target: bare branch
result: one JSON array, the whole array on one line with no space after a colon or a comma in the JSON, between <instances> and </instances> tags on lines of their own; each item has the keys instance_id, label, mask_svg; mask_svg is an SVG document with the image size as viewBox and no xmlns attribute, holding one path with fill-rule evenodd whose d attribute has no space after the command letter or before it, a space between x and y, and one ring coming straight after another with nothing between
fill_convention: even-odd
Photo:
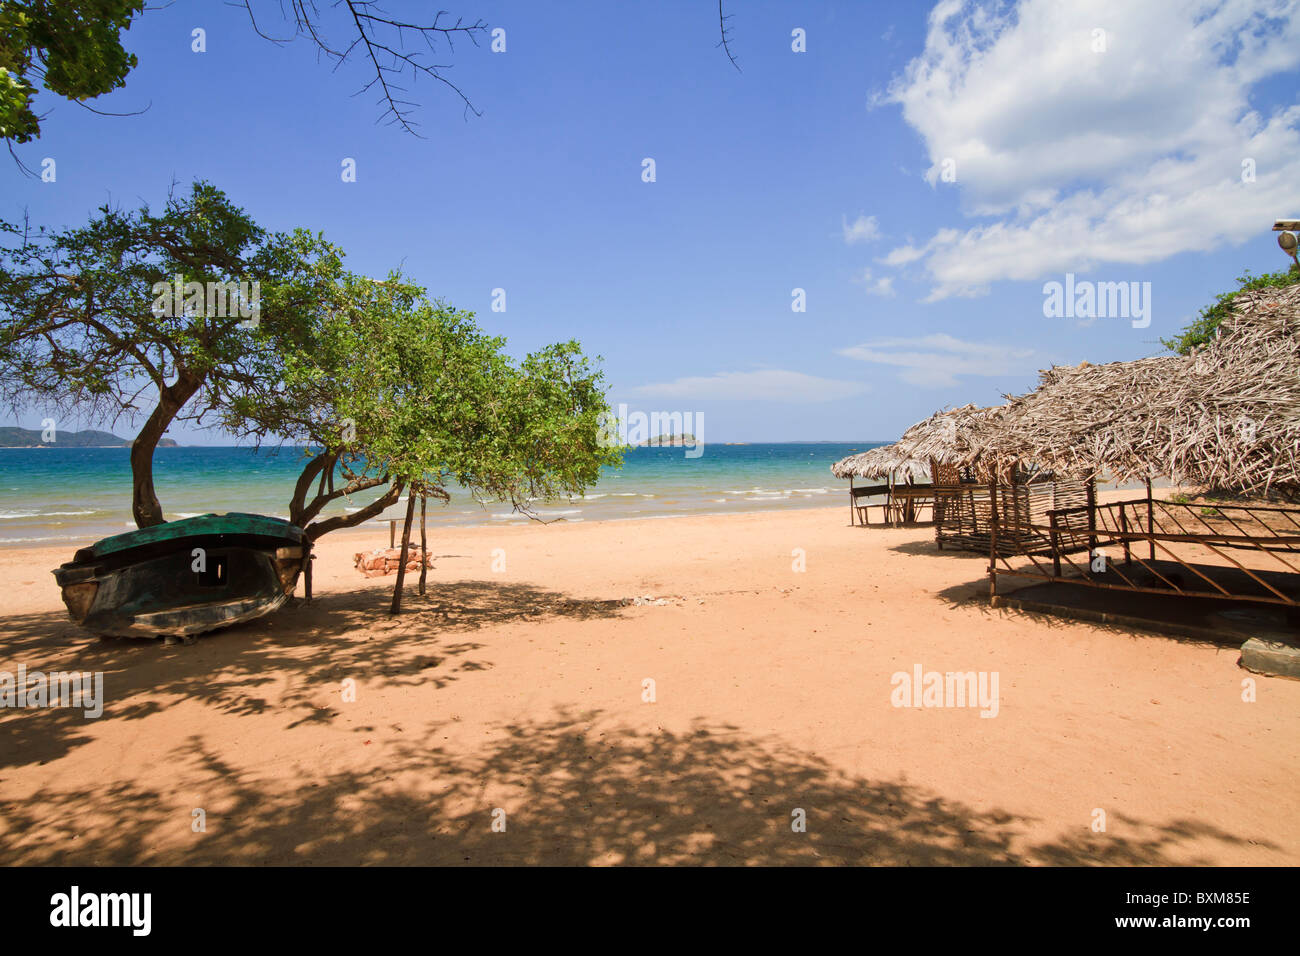
<instances>
[{"instance_id":1,"label":"bare branch","mask_svg":"<svg viewBox=\"0 0 1300 956\"><path fill-rule=\"evenodd\" d=\"M430 52L437 53L435 40L445 40L449 51L454 52L455 37L465 37L478 46L478 35L487 31L488 25L480 19L468 24L461 18L445 22L446 11L439 11L430 24L422 25L386 16L372 0L342 0L334 6L347 8L355 35L350 43L338 48L324 34L319 11L311 0L290 0L295 29L294 37L278 38L265 31L254 15L251 0L240 0L232 5L242 6L248 13L255 33L281 46L301 36L307 37L323 56L333 61L336 71L363 49L374 75L356 92L360 94L379 87L378 104L386 106L378 121L388 120L388 125L397 125L412 135L423 137L414 128L419 125L411 117L417 104L400 96L407 91L394 80L408 74L413 82L423 75L442 84L454 92L464 105L465 114L483 115L461 88L443 73L452 64L420 62L421 52L406 52L405 45L407 38L422 40ZM384 30L396 32L396 42L385 41L378 33Z\"/></svg>"},{"instance_id":2,"label":"bare branch","mask_svg":"<svg viewBox=\"0 0 1300 956\"><path fill-rule=\"evenodd\" d=\"M724 0L719 0L718 4L718 8L720 35L721 39L717 46L721 46L732 64L738 72L743 72L738 63L730 48L729 37L729 28L726 22L733 17L724 14L723 7Z\"/></svg>"}]
</instances>

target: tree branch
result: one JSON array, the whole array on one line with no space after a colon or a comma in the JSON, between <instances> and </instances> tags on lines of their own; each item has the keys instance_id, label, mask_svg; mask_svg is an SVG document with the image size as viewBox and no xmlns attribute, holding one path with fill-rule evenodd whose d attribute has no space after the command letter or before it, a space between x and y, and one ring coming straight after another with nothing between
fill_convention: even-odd
<instances>
[{"instance_id":1,"label":"tree branch","mask_svg":"<svg viewBox=\"0 0 1300 956\"><path fill-rule=\"evenodd\" d=\"M344 65L359 48L363 48L375 75L356 92L364 93L378 85L380 91L379 104L387 104L379 120L390 117L390 125L398 125L408 133L423 138L415 129L418 124L410 118L416 104L398 97L406 90L390 81L390 76L401 76L409 67L413 81L422 74L448 87L461 99L467 114L482 115L461 88L441 72L450 68L450 64L418 62L419 53L408 53L382 41L377 32L386 28L396 32L398 46L402 45L407 33L413 33L426 44L430 51L436 53L435 39L443 39L453 53L455 37L466 37L477 46L478 35L487 31L489 25L480 19L468 24L461 18L444 25L445 11L438 11L431 24L422 25L382 15L373 0L343 0L335 6L346 7L356 36L346 47L338 48L328 40L321 28L320 15L311 0L291 0L296 35L285 40L269 35L259 25L252 9L252 0L240 0L257 34L271 42L282 45L299 36L306 36L323 55L334 62L336 70Z\"/></svg>"},{"instance_id":2,"label":"tree branch","mask_svg":"<svg viewBox=\"0 0 1300 956\"><path fill-rule=\"evenodd\" d=\"M726 22L732 17L729 15L724 15L723 8L724 0L719 0L718 5L718 10L720 34L721 39L718 45L722 47L728 58L738 72L743 72L731 51L729 41L729 28Z\"/></svg>"}]
</instances>

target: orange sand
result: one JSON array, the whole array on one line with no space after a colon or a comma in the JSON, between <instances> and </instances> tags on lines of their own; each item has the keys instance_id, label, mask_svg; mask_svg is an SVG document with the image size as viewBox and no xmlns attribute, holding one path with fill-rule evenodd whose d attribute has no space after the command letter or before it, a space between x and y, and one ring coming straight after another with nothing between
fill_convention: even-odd
<instances>
[{"instance_id":1,"label":"orange sand","mask_svg":"<svg viewBox=\"0 0 1300 956\"><path fill-rule=\"evenodd\" d=\"M66 709L0 711L0 863L611 864L615 863L818 864L1300 864L1300 682L1255 676L1258 701L1246 703L1235 650L992 609L982 602L984 558L936 551L928 529L848 528L845 506L773 514L438 531L427 598L411 592L398 619L386 614L393 578L364 579L351 565L354 551L387 544L387 533L326 537L316 567L316 601L186 645L95 639L68 622L48 569L70 557L66 550L0 550L6 609L0 625L0 669L103 671L108 706L98 721ZM999 672L998 716L967 708L894 708L891 674L923 670ZM624 606L621 600L646 594L672 603ZM655 681L655 702L643 702L643 679ZM344 680L356 681L356 702L343 701ZM205 811L207 832L194 832L195 808ZM1094 832L1095 810L1105 811L1106 832ZM802 809L807 832L791 829ZM802 548L807 571L792 570Z\"/></svg>"}]
</instances>

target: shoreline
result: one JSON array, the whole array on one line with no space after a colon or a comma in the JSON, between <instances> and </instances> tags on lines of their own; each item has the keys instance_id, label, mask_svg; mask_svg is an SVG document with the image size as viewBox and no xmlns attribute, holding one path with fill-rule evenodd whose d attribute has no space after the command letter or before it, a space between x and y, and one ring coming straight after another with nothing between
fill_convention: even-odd
<instances>
[{"instance_id":1,"label":"shoreline","mask_svg":"<svg viewBox=\"0 0 1300 956\"><path fill-rule=\"evenodd\" d=\"M541 521L561 517L589 521L657 514L719 514L769 508L820 506L822 500L833 500L838 486L828 467L848 450L836 443L718 447L699 460L682 460L683 448L649 447L631 450L622 468L605 470L584 494L531 503ZM131 488L122 453L111 450L85 448L34 453L25 451L6 456L0 479L0 548L65 543L86 543L135 528L129 508ZM300 464L294 454L253 454L250 449L185 447L160 456L155 472L156 490L168 521L200 514L238 511L285 518ZM530 519L511 513L509 502L477 502L469 491L452 485L450 503L430 502L430 525L447 527L523 522ZM325 513L332 516L367 505L373 494L332 502ZM380 521L405 517L403 504L390 507Z\"/></svg>"},{"instance_id":2,"label":"shoreline","mask_svg":"<svg viewBox=\"0 0 1300 956\"><path fill-rule=\"evenodd\" d=\"M588 518L560 516L548 520L532 519L520 514L504 518L473 523L428 523L429 534L439 531L496 528L518 528L538 526L617 523L632 521L648 521L668 519L717 518L746 515L773 515L795 510L832 510L823 500L806 504L792 504L786 503L785 507L768 509L740 509L722 512L692 512ZM400 532L405 516L392 518L375 518L356 526L338 529L321 540L366 534L374 535L387 530L390 521L396 521ZM38 539L15 541L0 538L0 553L11 550L40 549L52 550L63 546L52 541L43 545ZM87 535L56 539L69 547L76 548L102 539ZM418 537L419 521L418 512L412 526L412 539ZM128 533L134 527L122 529Z\"/></svg>"},{"instance_id":3,"label":"shoreline","mask_svg":"<svg viewBox=\"0 0 1300 956\"><path fill-rule=\"evenodd\" d=\"M688 510L651 514L632 514L589 517L545 514L534 520L520 513L494 515L483 509L484 517L464 521L459 519L447 520L449 514L436 503L429 508L429 534L456 529L509 527L526 527L530 525L581 524L702 517L710 518L749 514L779 514L783 512L843 508L848 498L848 485L840 479L831 480L844 486L821 489L788 489L770 501L771 507L763 507L768 501L750 502L760 507L738 507L722 510ZM59 537L11 539L3 536L4 526L0 520L0 552L18 549L67 547L74 550L111 535L88 532ZM390 521L396 521L399 532L404 520L404 499L390 508L394 517L373 518L359 526L339 529L326 537L332 538L340 535L377 534L387 529ZM1112 500L1114 495L1139 489L1137 485L1121 487L1099 484L1098 492L1102 500ZM1160 493L1186 490L1165 481L1152 486ZM582 506L582 500L548 502L547 507ZM226 513L218 511L177 513L173 521L208 513ZM673 499L653 494L634 493L633 497L647 497L662 501ZM779 493L753 489L739 494L761 493L774 496ZM419 532L418 512L412 526L413 537ZM133 524L111 534L134 531ZM791 497L796 492L804 492L799 499ZM590 500L618 493L603 493ZM738 504L747 500L736 498Z\"/></svg>"}]
</instances>

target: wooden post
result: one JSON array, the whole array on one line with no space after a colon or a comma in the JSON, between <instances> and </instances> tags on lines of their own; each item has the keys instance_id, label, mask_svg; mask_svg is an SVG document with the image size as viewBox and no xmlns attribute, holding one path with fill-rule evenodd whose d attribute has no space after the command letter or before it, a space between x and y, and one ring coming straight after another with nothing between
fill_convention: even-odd
<instances>
[{"instance_id":1,"label":"wooden post","mask_svg":"<svg viewBox=\"0 0 1300 956\"><path fill-rule=\"evenodd\" d=\"M855 487L854 478L851 474L850 481L850 527L855 526L856 522L855 517L855 502L856 500L853 493Z\"/></svg>"},{"instance_id":2,"label":"wooden post","mask_svg":"<svg viewBox=\"0 0 1300 956\"><path fill-rule=\"evenodd\" d=\"M1120 526L1121 530L1124 535L1123 542L1125 565L1127 566L1131 564L1131 556L1130 543L1127 536L1128 528L1128 523L1124 504L1120 502Z\"/></svg>"},{"instance_id":3,"label":"wooden post","mask_svg":"<svg viewBox=\"0 0 1300 956\"><path fill-rule=\"evenodd\" d=\"M990 518L990 540L989 593L991 603L996 596L996 577L998 517L996 500L997 494L997 479L992 477L989 484L991 505Z\"/></svg>"},{"instance_id":4,"label":"wooden post","mask_svg":"<svg viewBox=\"0 0 1300 956\"><path fill-rule=\"evenodd\" d=\"M410 532L414 514L415 500L413 492L408 492L408 503L404 526L403 539L390 613L394 615L399 614L405 573L405 568L408 556Z\"/></svg>"},{"instance_id":5,"label":"wooden post","mask_svg":"<svg viewBox=\"0 0 1300 956\"><path fill-rule=\"evenodd\" d=\"M1021 509L1021 491L1026 489L1018 483L1014 471L1010 488L1012 499L1012 540L1018 542L1023 537ZM1027 492L1026 490L1026 511L1028 511Z\"/></svg>"},{"instance_id":6,"label":"wooden post","mask_svg":"<svg viewBox=\"0 0 1300 956\"><path fill-rule=\"evenodd\" d=\"M421 535L421 566L418 591L419 595L424 595L426 591L427 561L426 507L427 503L427 496L422 494L420 511L421 523L420 527Z\"/></svg>"},{"instance_id":7,"label":"wooden post","mask_svg":"<svg viewBox=\"0 0 1300 956\"><path fill-rule=\"evenodd\" d=\"M1054 509L1049 515L1051 528L1050 537L1053 559L1053 573L1054 577L1059 579L1061 576L1061 568L1059 542L1058 519L1058 515Z\"/></svg>"},{"instance_id":8,"label":"wooden post","mask_svg":"<svg viewBox=\"0 0 1300 956\"><path fill-rule=\"evenodd\" d=\"M1154 535L1153 512L1152 488L1149 476L1145 481L1148 524L1147 529L1149 535ZM1154 538L1150 536L1149 540L1150 556L1150 560L1155 561L1155 545Z\"/></svg>"},{"instance_id":9,"label":"wooden post","mask_svg":"<svg viewBox=\"0 0 1300 956\"><path fill-rule=\"evenodd\" d=\"M390 529L390 549L395 546L396 519L389 519Z\"/></svg>"},{"instance_id":10,"label":"wooden post","mask_svg":"<svg viewBox=\"0 0 1300 956\"><path fill-rule=\"evenodd\" d=\"M311 543L309 542L305 544L304 565L303 571L304 581L304 600L309 603L312 599L312 569L314 558Z\"/></svg>"},{"instance_id":11,"label":"wooden post","mask_svg":"<svg viewBox=\"0 0 1300 956\"><path fill-rule=\"evenodd\" d=\"M1089 534L1088 554L1090 567L1097 546L1096 531L1096 483L1095 476L1089 478L1087 489L1088 530Z\"/></svg>"}]
</instances>

